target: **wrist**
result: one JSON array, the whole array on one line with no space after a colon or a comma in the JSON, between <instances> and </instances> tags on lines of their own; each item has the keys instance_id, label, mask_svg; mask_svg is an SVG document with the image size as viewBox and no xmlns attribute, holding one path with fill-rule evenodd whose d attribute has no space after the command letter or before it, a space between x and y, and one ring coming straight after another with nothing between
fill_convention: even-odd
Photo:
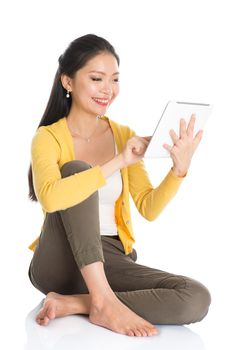
<instances>
[{"instance_id":1,"label":"wrist","mask_svg":"<svg viewBox=\"0 0 234 350\"><path fill-rule=\"evenodd\" d=\"M122 168L126 167L127 166L124 161L124 159L122 153L121 153L117 155L116 158L117 160L118 158L119 167Z\"/></svg>"},{"instance_id":2,"label":"wrist","mask_svg":"<svg viewBox=\"0 0 234 350\"><path fill-rule=\"evenodd\" d=\"M178 177L185 177L187 174L187 169L186 171L184 170L180 170L175 167L172 167L171 169L174 175Z\"/></svg>"}]
</instances>

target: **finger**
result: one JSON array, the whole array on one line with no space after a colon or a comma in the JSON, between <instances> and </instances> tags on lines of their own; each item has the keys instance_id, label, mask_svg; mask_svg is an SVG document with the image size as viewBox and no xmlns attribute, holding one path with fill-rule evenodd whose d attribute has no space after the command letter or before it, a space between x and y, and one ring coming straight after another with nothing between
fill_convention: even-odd
<instances>
[{"instance_id":1,"label":"finger","mask_svg":"<svg viewBox=\"0 0 234 350\"><path fill-rule=\"evenodd\" d=\"M138 154L145 150L146 146L148 146L148 142L145 140L143 141L141 141L136 143L132 145L132 150L134 150L134 152Z\"/></svg>"},{"instance_id":2,"label":"finger","mask_svg":"<svg viewBox=\"0 0 234 350\"><path fill-rule=\"evenodd\" d=\"M191 137L193 136L195 122L196 120L196 116L197 115L193 114L192 115L189 122L187 129L187 135Z\"/></svg>"},{"instance_id":3,"label":"finger","mask_svg":"<svg viewBox=\"0 0 234 350\"><path fill-rule=\"evenodd\" d=\"M147 145L148 145L149 141L148 142L146 138L148 137L144 138L146 137L135 136L135 139L132 141L137 145L144 143L142 144Z\"/></svg>"},{"instance_id":4,"label":"finger","mask_svg":"<svg viewBox=\"0 0 234 350\"><path fill-rule=\"evenodd\" d=\"M176 133L172 128L169 133L174 144L179 140L179 138Z\"/></svg>"},{"instance_id":5,"label":"finger","mask_svg":"<svg viewBox=\"0 0 234 350\"><path fill-rule=\"evenodd\" d=\"M180 138L182 138L186 137L187 133L186 132L186 123L184 119L182 119L184 118L180 119Z\"/></svg>"},{"instance_id":6,"label":"finger","mask_svg":"<svg viewBox=\"0 0 234 350\"><path fill-rule=\"evenodd\" d=\"M203 130L199 130L195 136L194 141L194 148L195 150L198 146L202 138L203 134Z\"/></svg>"},{"instance_id":7,"label":"finger","mask_svg":"<svg viewBox=\"0 0 234 350\"><path fill-rule=\"evenodd\" d=\"M141 144L142 143L146 146L148 146L149 142L149 140L146 140L143 136L140 140Z\"/></svg>"},{"instance_id":8,"label":"finger","mask_svg":"<svg viewBox=\"0 0 234 350\"><path fill-rule=\"evenodd\" d=\"M152 136L144 136L146 137L141 137L149 141L150 139L151 141Z\"/></svg>"},{"instance_id":9,"label":"finger","mask_svg":"<svg viewBox=\"0 0 234 350\"><path fill-rule=\"evenodd\" d=\"M167 144L163 144L163 147L170 153L173 147Z\"/></svg>"}]
</instances>

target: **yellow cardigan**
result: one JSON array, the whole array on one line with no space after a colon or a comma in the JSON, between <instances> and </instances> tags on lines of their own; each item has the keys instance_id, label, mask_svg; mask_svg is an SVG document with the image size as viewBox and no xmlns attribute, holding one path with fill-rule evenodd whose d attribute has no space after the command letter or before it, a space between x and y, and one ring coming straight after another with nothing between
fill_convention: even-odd
<instances>
[{"instance_id":1,"label":"yellow cardigan","mask_svg":"<svg viewBox=\"0 0 234 350\"><path fill-rule=\"evenodd\" d=\"M61 178L60 168L67 162L75 159L73 141L66 121L66 117L63 117L56 122L47 126L42 126L38 128L32 140L31 147L31 159L34 189L38 200L42 207L45 221L46 212L51 213L59 210L63 210L75 205L83 201L93 193L106 184L106 180L102 173L100 166L95 166L85 171L70 176L65 178ZM115 204L115 220L119 236L123 245L126 255L132 252L133 243L135 242L131 219L129 197L129 191L140 214L149 221L153 221L161 212L176 193L183 179L183 178L175 176L171 169L158 187L153 188L144 166L144 160L121 169L123 188L122 192ZM127 126L115 122L106 116L100 117L108 121L112 130L118 149L118 153L121 153L128 139L137 134ZM29 249L34 251L38 242L39 236L34 242L30 244Z\"/></svg>"}]
</instances>

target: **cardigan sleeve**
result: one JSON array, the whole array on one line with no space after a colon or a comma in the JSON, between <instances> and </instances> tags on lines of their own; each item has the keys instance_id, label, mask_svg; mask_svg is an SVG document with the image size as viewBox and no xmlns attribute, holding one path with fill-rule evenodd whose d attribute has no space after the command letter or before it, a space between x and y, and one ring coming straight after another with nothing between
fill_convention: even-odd
<instances>
[{"instance_id":1,"label":"cardigan sleeve","mask_svg":"<svg viewBox=\"0 0 234 350\"><path fill-rule=\"evenodd\" d=\"M31 158L33 182L35 193L38 200L46 212L53 212L59 210L64 210L81 202L87 198L99 188L106 184L106 180L101 170L100 166L96 166L89 169L64 178L62 178L59 166L60 153L61 151L60 146L55 137L47 130L43 126L37 130L37 131L32 140L31 147Z\"/></svg>"},{"instance_id":2,"label":"cardigan sleeve","mask_svg":"<svg viewBox=\"0 0 234 350\"><path fill-rule=\"evenodd\" d=\"M178 177L170 170L166 176L160 184L155 189L152 185L147 172L145 168L144 161L142 160L138 162L127 167L128 171L129 190L136 206L140 214L149 221L153 221L162 211L169 202L174 196L178 190L184 178ZM130 129L130 137L137 135L134 131Z\"/></svg>"}]
</instances>

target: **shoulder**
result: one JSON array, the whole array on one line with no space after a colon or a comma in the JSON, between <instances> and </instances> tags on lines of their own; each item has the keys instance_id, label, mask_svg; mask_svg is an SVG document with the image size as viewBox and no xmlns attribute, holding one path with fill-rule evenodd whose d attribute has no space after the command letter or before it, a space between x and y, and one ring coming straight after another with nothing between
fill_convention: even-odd
<instances>
[{"instance_id":1,"label":"shoulder","mask_svg":"<svg viewBox=\"0 0 234 350\"><path fill-rule=\"evenodd\" d=\"M57 149L58 150L60 149L58 140L59 130L59 125L61 122L60 120L50 125L45 126L41 126L38 128L33 136L32 140L31 145L32 150L38 148L47 150L52 147Z\"/></svg>"}]
</instances>

